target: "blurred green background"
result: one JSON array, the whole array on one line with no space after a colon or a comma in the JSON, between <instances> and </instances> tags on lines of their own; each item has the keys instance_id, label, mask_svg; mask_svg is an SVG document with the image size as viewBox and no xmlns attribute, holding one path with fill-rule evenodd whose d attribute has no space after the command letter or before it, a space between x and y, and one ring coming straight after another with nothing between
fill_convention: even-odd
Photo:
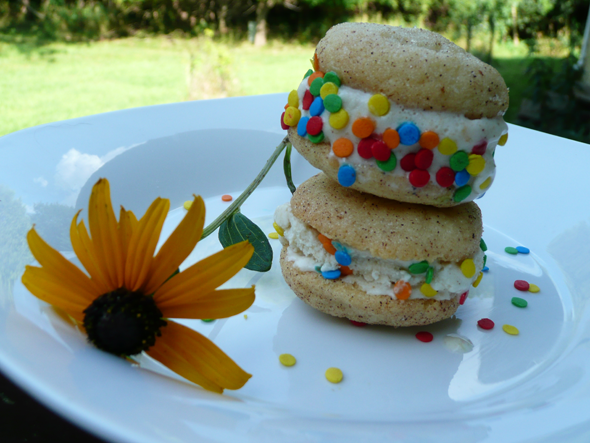
<instances>
[{"instance_id":1,"label":"blurred green background","mask_svg":"<svg viewBox=\"0 0 590 443\"><path fill-rule=\"evenodd\" d=\"M590 109L575 93L575 86L582 76L582 69L577 69L590 0L244 0L0 0L0 135L39 124L118 109L189 100L290 91L296 87L307 69L316 43L332 25L345 21L368 21L406 26L420 26L439 32L499 70L510 88L510 107L505 117L506 121L590 143Z\"/></svg>"}]
</instances>

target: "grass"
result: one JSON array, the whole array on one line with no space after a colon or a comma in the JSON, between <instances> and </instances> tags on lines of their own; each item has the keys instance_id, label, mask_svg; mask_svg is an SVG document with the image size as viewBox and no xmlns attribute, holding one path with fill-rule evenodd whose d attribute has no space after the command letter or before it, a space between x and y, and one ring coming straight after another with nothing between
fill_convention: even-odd
<instances>
[{"instance_id":1,"label":"grass","mask_svg":"<svg viewBox=\"0 0 590 443\"><path fill-rule=\"evenodd\" d=\"M0 36L0 127L0 135L40 124L113 110L193 99L233 95L248 95L290 91L297 86L303 74L310 66L309 60L313 54L314 46L274 42L263 48L256 48L246 43L232 44L217 43L205 37L190 41L165 37L149 38L134 38L86 43L50 43L43 46L25 38L14 39ZM506 121L514 121L526 85L523 74L528 62L525 45L502 44L496 46L493 63L501 72L510 88L511 107L506 115Z\"/></svg>"}]
</instances>

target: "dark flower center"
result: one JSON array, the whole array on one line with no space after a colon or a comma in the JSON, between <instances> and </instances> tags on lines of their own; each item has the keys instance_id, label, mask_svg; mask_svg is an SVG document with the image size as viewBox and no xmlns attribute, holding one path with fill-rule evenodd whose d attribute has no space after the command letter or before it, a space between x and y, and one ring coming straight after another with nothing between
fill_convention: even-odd
<instances>
[{"instance_id":1,"label":"dark flower center","mask_svg":"<svg viewBox=\"0 0 590 443\"><path fill-rule=\"evenodd\" d=\"M84 310L84 325L90 342L100 349L113 354L126 356L137 354L148 349L155 343L156 337L161 335L160 328L167 324L151 296L147 296L139 292L131 292L124 288L120 288L114 291L104 294L94 300L88 308Z\"/></svg>"}]
</instances>

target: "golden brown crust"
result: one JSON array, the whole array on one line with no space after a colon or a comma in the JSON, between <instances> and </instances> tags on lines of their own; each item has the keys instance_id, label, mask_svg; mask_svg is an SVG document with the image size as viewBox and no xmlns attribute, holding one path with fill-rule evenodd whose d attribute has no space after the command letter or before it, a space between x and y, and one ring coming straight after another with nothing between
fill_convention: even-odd
<instances>
[{"instance_id":1,"label":"golden brown crust","mask_svg":"<svg viewBox=\"0 0 590 443\"><path fill-rule=\"evenodd\" d=\"M317 46L316 53L318 57L320 70L324 72L334 71L345 85L368 92L383 93L391 100L401 106L427 110L456 112L472 119L485 117L492 118L504 113L508 107L509 100L507 86L498 71L440 35L420 28L406 28L368 23L342 23L331 28Z\"/></svg>"},{"instance_id":2,"label":"golden brown crust","mask_svg":"<svg viewBox=\"0 0 590 443\"><path fill-rule=\"evenodd\" d=\"M457 262L472 257L477 252L483 230L480 210L476 204L472 202L451 208L443 208L399 202L378 197L341 186L321 172L298 187L291 200L291 208L294 216L316 229L327 237L336 239L359 250L368 251L375 257L408 261L413 260L436 260Z\"/></svg>"},{"instance_id":3,"label":"golden brown crust","mask_svg":"<svg viewBox=\"0 0 590 443\"><path fill-rule=\"evenodd\" d=\"M453 198L455 188L444 188L432 182L421 188L414 188L405 176L387 173L378 168L376 164L369 165L355 165L357 179L351 187L362 192L367 192L380 197L412 203L442 207L450 207L465 204L462 202L455 202ZM308 139L299 136L294 128L289 128L288 132L290 141L300 154L306 158L313 166L325 172L328 176L337 181L338 172L340 165L335 157L330 158L331 146L326 142L315 144Z\"/></svg>"},{"instance_id":4,"label":"golden brown crust","mask_svg":"<svg viewBox=\"0 0 590 443\"><path fill-rule=\"evenodd\" d=\"M458 297L448 300L409 300L403 301L392 298L386 295L377 296L369 295L355 285L338 280L325 280L319 273L302 271L296 267L286 257L286 247L282 248L280 262L283 275L287 283L298 297L311 306L327 314L369 324L376 324L400 327L427 325L449 318L455 313L459 305Z\"/></svg>"}]
</instances>

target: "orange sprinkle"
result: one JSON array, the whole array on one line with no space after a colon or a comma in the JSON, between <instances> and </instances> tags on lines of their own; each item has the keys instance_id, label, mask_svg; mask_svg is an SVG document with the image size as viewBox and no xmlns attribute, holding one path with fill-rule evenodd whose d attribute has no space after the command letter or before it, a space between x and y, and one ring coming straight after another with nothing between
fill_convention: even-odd
<instances>
[{"instance_id":1,"label":"orange sprinkle","mask_svg":"<svg viewBox=\"0 0 590 443\"><path fill-rule=\"evenodd\" d=\"M317 53L314 53L313 64L313 66L315 71L319 71L319 60L317 56Z\"/></svg>"},{"instance_id":2,"label":"orange sprinkle","mask_svg":"<svg viewBox=\"0 0 590 443\"><path fill-rule=\"evenodd\" d=\"M325 242L331 243L331 240L322 234L320 234L322 233L318 234L318 240L322 243L327 243Z\"/></svg>"},{"instance_id":3,"label":"orange sprinkle","mask_svg":"<svg viewBox=\"0 0 590 443\"><path fill-rule=\"evenodd\" d=\"M426 131L421 134L419 141L420 146L427 149L434 149L439 144L440 140L438 134L432 131Z\"/></svg>"},{"instance_id":4,"label":"orange sprinkle","mask_svg":"<svg viewBox=\"0 0 590 443\"><path fill-rule=\"evenodd\" d=\"M322 244L324 248L329 254L333 255L336 253L336 249L332 244L331 240L322 234L318 234L318 239Z\"/></svg>"},{"instance_id":5,"label":"orange sprinkle","mask_svg":"<svg viewBox=\"0 0 590 443\"><path fill-rule=\"evenodd\" d=\"M400 138L398 133L395 129L387 128L383 134L383 140L390 149L394 149L398 146L400 142Z\"/></svg>"},{"instance_id":6,"label":"orange sprinkle","mask_svg":"<svg viewBox=\"0 0 590 443\"><path fill-rule=\"evenodd\" d=\"M225 194L226 195L222 195L221 200L222 198L222 201L228 202L233 200L233 197L231 195Z\"/></svg>"},{"instance_id":7,"label":"orange sprinkle","mask_svg":"<svg viewBox=\"0 0 590 443\"><path fill-rule=\"evenodd\" d=\"M353 271L347 266L340 266L341 276L345 276L352 275L353 273Z\"/></svg>"},{"instance_id":8,"label":"orange sprinkle","mask_svg":"<svg viewBox=\"0 0 590 443\"><path fill-rule=\"evenodd\" d=\"M308 77L308 85L310 86L314 79L315 80L317 78L322 78L324 77L324 73L320 71L316 71Z\"/></svg>"},{"instance_id":9,"label":"orange sprinkle","mask_svg":"<svg viewBox=\"0 0 590 443\"><path fill-rule=\"evenodd\" d=\"M338 138L334 143L332 147L334 154L339 157L347 157L351 155L354 149L354 145L353 145L352 141L346 138Z\"/></svg>"},{"instance_id":10,"label":"orange sprinkle","mask_svg":"<svg viewBox=\"0 0 590 443\"><path fill-rule=\"evenodd\" d=\"M375 128L374 122L370 118L362 117L355 120L352 126L352 131L354 135L360 138L365 138L370 136L373 132Z\"/></svg>"},{"instance_id":11,"label":"orange sprinkle","mask_svg":"<svg viewBox=\"0 0 590 443\"><path fill-rule=\"evenodd\" d=\"M290 106L289 103L287 103L284 108L285 110Z\"/></svg>"},{"instance_id":12,"label":"orange sprinkle","mask_svg":"<svg viewBox=\"0 0 590 443\"><path fill-rule=\"evenodd\" d=\"M394 294L398 300L407 300L410 296L412 291L411 286L410 284L402 280L399 280L394 284L393 289Z\"/></svg>"}]
</instances>

